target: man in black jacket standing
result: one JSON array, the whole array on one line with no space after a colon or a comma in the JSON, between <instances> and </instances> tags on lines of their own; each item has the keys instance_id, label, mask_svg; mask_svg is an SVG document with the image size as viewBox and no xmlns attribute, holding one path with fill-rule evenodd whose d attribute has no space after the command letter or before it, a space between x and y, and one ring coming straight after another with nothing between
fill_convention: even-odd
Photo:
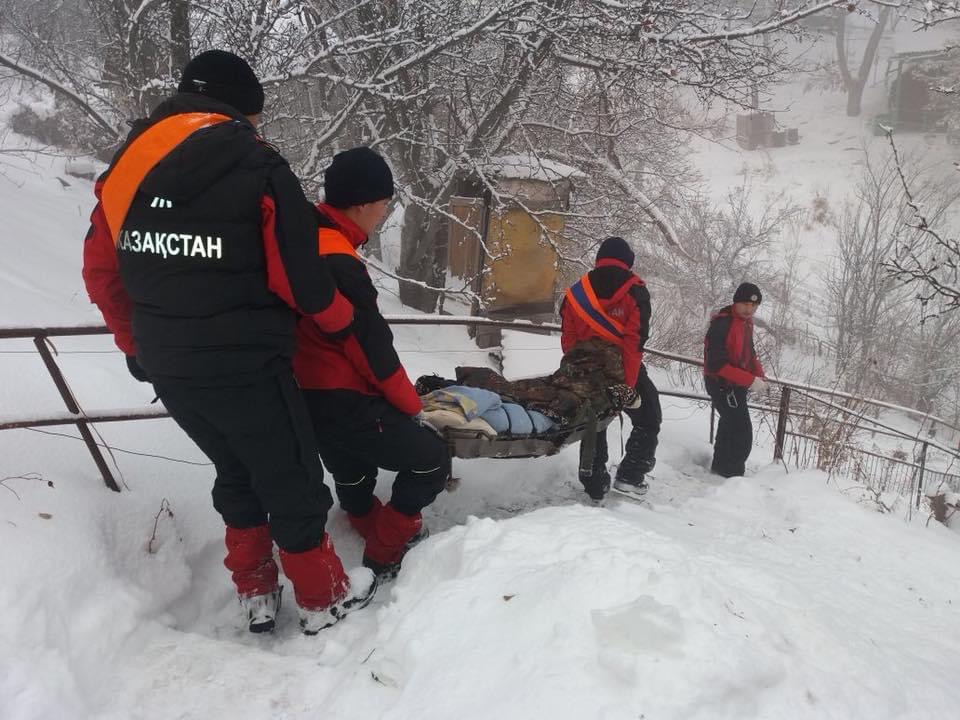
<instances>
[{"instance_id":1,"label":"man in black jacket standing","mask_svg":"<svg viewBox=\"0 0 960 720\"><path fill-rule=\"evenodd\" d=\"M138 122L95 189L98 200L84 248L84 279L91 299L99 306L135 378L152 382L171 415L217 468L212 501L226 524L226 567L230 570L252 632L272 631L281 596L272 542L276 542L285 574L292 581L303 630L311 635L367 601L376 582L366 568L347 576L324 528L333 497L325 485L310 421L291 369L297 319L304 316L327 333L348 334L354 317L352 305L338 292L325 259L317 253L317 217L285 160L257 134L256 127L264 100L263 89L249 65L234 54L216 50L199 54L186 66L177 93L161 103L147 119Z\"/></svg>"}]
</instances>

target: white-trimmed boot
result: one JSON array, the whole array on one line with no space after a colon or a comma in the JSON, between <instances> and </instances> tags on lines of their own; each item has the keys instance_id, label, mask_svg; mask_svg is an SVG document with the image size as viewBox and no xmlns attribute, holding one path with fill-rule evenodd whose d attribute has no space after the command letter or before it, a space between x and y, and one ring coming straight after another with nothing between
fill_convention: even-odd
<instances>
[{"instance_id":1,"label":"white-trimmed boot","mask_svg":"<svg viewBox=\"0 0 960 720\"><path fill-rule=\"evenodd\" d=\"M644 476L636 478L616 478L613 483L613 489L618 492L640 499L644 498L650 488Z\"/></svg>"},{"instance_id":2,"label":"white-trimmed boot","mask_svg":"<svg viewBox=\"0 0 960 720\"><path fill-rule=\"evenodd\" d=\"M315 609L309 609L298 607L299 620L301 629L305 635L315 635L321 631L335 624L352 612L366 607L372 600L378 586L377 576L368 568L360 567L348 572L349 587L345 595L335 603L327 608Z\"/></svg>"},{"instance_id":3,"label":"white-trimmed boot","mask_svg":"<svg viewBox=\"0 0 960 720\"><path fill-rule=\"evenodd\" d=\"M253 633L263 633L272 632L275 628L276 618L281 605L282 595L282 585L275 590L268 593L244 598L240 597L240 605L247 617L249 631Z\"/></svg>"}]
</instances>

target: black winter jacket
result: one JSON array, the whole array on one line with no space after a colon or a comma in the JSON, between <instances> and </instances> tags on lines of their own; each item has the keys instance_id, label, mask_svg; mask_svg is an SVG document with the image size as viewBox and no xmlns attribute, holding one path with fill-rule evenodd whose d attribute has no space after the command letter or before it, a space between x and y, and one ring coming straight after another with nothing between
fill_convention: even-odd
<instances>
[{"instance_id":1,"label":"black winter jacket","mask_svg":"<svg viewBox=\"0 0 960 720\"><path fill-rule=\"evenodd\" d=\"M336 290L325 261L317 253L317 223L314 211L285 160L258 136L252 125L229 106L199 94L179 93L158 106L147 120L138 122L111 167L98 184L100 192L119 158L129 151L142 152L136 141L145 130L166 118L185 113L219 113L231 119L194 132L176 146L141 180L117 239L112 237L99 203L87 241L84 274L91 297L101 308L122 350L134 352L150 379L200 385L242 384L289 368L295 347L294 332L299 313L312 317L327 330L338 331L350 322L351 307ZM129 303L125 311L114 276L117 271Z\"/></svg>"}]
</instances>

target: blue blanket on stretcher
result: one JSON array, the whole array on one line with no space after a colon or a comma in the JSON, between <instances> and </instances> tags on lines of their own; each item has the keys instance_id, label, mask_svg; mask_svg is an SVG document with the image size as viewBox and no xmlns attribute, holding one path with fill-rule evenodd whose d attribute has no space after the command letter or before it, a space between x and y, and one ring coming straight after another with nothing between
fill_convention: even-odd
<instances>
[{"instance_id":1,"label":"blue blanket on stretcher","mask_svg":"<svg viewBox=\"0 0 960 720\"><path fill-rule=\"evenodd\" d=\"M497 393L480 388L454 385L434 391L423 397L425 410L443 408L457 411L463 414L466 421L478 417L485 421L499 434L526 434L546 432L554 426L554 422L540 412L526 409L519 404L503 402Z\"/></svg>"},{"instance_id":2,"label":"blue blanket on stretcher","mask_svg":"<svg viewBox=\"0 0 960 720\"><path fill-rule=\"evenodd\" d=\"M552 428L554 424L551 420L541 413L536 411L526 409L516 403L501 403L500 407L490 409L480 416L487 422L500 434L519 434L542 433Z\"/></svg>"}]
</instances>

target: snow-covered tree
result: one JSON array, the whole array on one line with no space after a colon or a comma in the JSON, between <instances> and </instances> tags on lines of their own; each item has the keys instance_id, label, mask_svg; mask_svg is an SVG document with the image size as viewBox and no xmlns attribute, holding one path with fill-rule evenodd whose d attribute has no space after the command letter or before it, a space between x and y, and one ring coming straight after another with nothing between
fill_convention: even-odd
<instances>
[{"instance_id":1,"label":"snow-covered tree","mask_svg":"<svg viewBox=\"0 0 960 720\"><path fill-rule=\"evenodd\" d=\"M654 245L639 256L638 265L643 276L656 286L654 334L656 347L699 357L702 352L703 336L711 314L731 302L732 293L742 281L758 283L764 293L765 306L776 310L776 316L765 312L757 320L770 340L764 363L777 360L770 355L786 336L787 329L793 325L794 295L799 278L791 268L772 261L772 249L786 245L791 225L800 219L801 210L782 196L764 197L755 189L746 185L730 190L724 204L718 206L704 197L686 198L674 222L684 242L685 256Z\"/></svg>"},{"instance_id":2,"label":"snow-covered tree","mask_svg":"<svg viewBox=\"0 0 960 720\"><path fill-rule=\"evenodd\" d=\"M807 1L788 11L773 3L742 8L715 0L689 2L577 0L441 0L430 4L406 0L362 1L347 7L323 0L274 2L244 0L219 6L158 0L74 0L51 9L29 0L4 0L2 63L45 84L81 107L108 139L114 140L126 118L143 112L160 91L171 87L184 53L215 44L236 50L254 63L276 95L271 117L281 146L288 131L299 143L302 177L316 182L333 151L362 141L384 150L399 173L405 210L401 274L432 285L440 281L436 250L447 226L447 200L464 177L494 187L483 169L490 158L521 150L535 158L570 157L622 204L630 203L653 221L671 244L680 243L640 179L656 177L656 168L631 166L631 148L642 126L683 122L674 113L664 116L655 101L671 95L683 101L706 103L717 98L746 103L754 88L776 77L783 68L783 44L763 38L789 28L794 21L836 3ZM410 302L428 308L433 300L410 285Z\"/></svg>"},{"instance_id":3,"label":"snow-covered tree","mask_svg":"<svg viewBox=\"0 0 960 720\"><path fill-rule=\"evenodd\" d=\"M0 5L0 65L47 87L63 105L78 110L91 127L92 133L79 133L97 147L109 145L123 137L123 119L143 114L164 95L190 53L190 4L185 1L66 0L56 3L39 2L35 0L5 0Z\"/></svg>"},{"instance_id":4,"label":"snow-covered tree","mask_svg":"<svg viewBox=\"0 0 960 720\"><path fill-rule=\"evenodd\" d=\"M834 222L837 252L830 264L825 283L827 315L833 327L833 345L836 375L844 390L856 394L863 394L891 385L891 379L904 357L898 349L913 318L906 305L909 294L884 272L882 264L894 246L897 232L901 230L905 221L898 178L892 165L865 154L863 178L855 191L855 200L845 206Z\"/></svg>"},{"instance_id":5,"label":"snow-covered tree","mask_svg":"<svg viewBox=\"0 0 960 720\"><path fill-rule=\"evenodd\" d=\"M837 18L836 47L838 67L847 93L848 99L846 112L848 116L859 116L861 111L861 100L871 70L873 66L883 33L886 27L892 11L891 6L884 6L877 12L875 17L870 16L872 26L868 41L856 72L851 71L846 42L846 29L847 19L850 13L843 10L836 12Z\"/></svg>"},{"instance_id":6,"label":"snow-covered tree","mask_svg":"<svg viewBox=\"0 0 960 720\"><path fill-rule=\"evenodd\" d=\"M835 222L838 252L826 281L828 314L832 322L836 373L843 388L855 394L881 394L904 404L932 412L950 409L949 389L960 377L960 369L954 359L960 351L960 313L933 313L933 307L944 307L922 291L923 281L895 270L902 247L923 245L927 235L919 226L914 208L923 207L926 222L942 226L954 213L959 192L921 170L916 163L907 163L892 155L883 159L869 153L865 155L863 177L856 191L856 198Z\"/></svg>"},{"instance_id":7,"label":"snow-covered tree","mask_svg":"<svg viewBox=\"0 0 960 720\"><path fill-rule=\"evenodd\" d=\"M960 309L960 240L951 235L945 212L953 203L941 204L929 203L922 188L918 189L898 150L892 134L889 137L892 150L892 163L901 191L901 202L907 218L901 231L896 234L894 246L883 265L891 276L908 285L923 308L923 318Z\"/></svg>"},{"instance_id":8,"label":"snow-covered tree","mask_svg":"<svg viewBox=\"0 0 960 720\"><path fill-rule=\"evenodd\" d=\"M835 6L876 6L874 2L729 3L718 0L623 0L435 0L363 0L347 5L326 0L246 0L217 4L167 0L67 0L53 5L35 0L2 0L0 7L0 64L43 84L82 113L106 147L123 135L124 121L142 113L171 87L187 55L214 45L233 50L247 58L261 74L270 96L264 130L296 163L306 185L317 188L328 160L339 149L363 142L387 154L398 176L404 213L399 274L414 281L401 285L404 302L430 310L442 278L441 248L451 221L447 200L466 183L486 190L494 206L517 200L501 193L488 169L498 156L523 154L534 164L558 160L583 172L567 226L584 236L650 223L663 242L680 250L682 243L660 203L677 196L684 170L677 160L685 132L705 130L701 112L716 100L748 106L754 94L786 69L784 33L799 31L796 21ZM896 7L921 22L946 19L946 7L932 9L904 1Z\"/></svg>"}]
</instances>

